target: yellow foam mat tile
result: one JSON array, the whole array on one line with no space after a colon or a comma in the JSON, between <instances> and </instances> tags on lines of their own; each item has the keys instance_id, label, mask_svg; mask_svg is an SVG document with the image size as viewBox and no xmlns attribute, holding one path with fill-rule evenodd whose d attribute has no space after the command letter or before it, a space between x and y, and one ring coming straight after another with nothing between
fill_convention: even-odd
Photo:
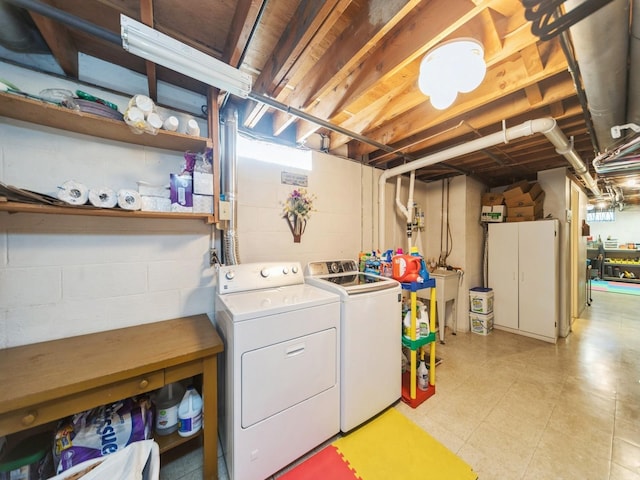
<instances>
[{"instance_id":1,"label":"yellow foam mat tile","mask_svg":"<svg viewBox=\"0 0 640 480\"><path fill-rule=\"evenodd\" d=\"M419 478L423 480L476 480L477 476L469 465L415 424L395 409L391 408L375 419L332 443L362 480L388 480L392 478Z\"/></svg>"}]
</instances>

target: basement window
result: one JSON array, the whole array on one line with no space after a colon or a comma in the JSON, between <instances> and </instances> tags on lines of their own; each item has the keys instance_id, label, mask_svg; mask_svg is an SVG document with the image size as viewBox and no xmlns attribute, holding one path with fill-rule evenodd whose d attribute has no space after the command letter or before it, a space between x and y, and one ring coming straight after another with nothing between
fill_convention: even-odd
<instances>
[{"instance_id":1,"label":"basement window","mask_svg":"<svg viewBox=\"0 0 640 480\"><path fill-rule=\"evenodd\" d=\"M606 207L593 207L587 211L587 223L596 222L615 222L615 208L611 206Z\"/></svg>"},{"instance_id":2,"label":"basement window","mask_svg":"<svg viewBox=\"0 0 640 480\"><path fill-rule=\"evenodd\" d=\"M238 158L245 158L272 163L283 166L312 171L312 151L307 149L295 148L270 142L248 138L242 135L237 135L237 152Z\"/></svg>"}]
</instances>

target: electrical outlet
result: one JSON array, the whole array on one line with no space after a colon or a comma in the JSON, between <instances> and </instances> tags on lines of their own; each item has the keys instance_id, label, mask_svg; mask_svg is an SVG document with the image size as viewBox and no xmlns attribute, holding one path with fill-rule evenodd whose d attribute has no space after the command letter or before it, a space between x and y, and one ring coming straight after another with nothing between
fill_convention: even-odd
<instances>
[{"instance_id":1,"label":"electrical outlet","mask_svg":"<svg viewBox=\"0 0 640 480\"><path fill-rule=\"evenodd\" d=\"M219 201L219 207L218 211L219 215L219 220L230 220L231 218L230 202L226 201Z\"/></svg>"},{"instance_id":2,"label":"electrical outlet","mask_svg":"<svg viewBox=\"0 0 640 480\"><path fill-rule=\"evenodd\" d=\"M218 256L217 251L215 248L211 248L209 252L210 257L209 258L210 267L215 265L220 264L220 262Z\"/></svg>"}]
</instances>

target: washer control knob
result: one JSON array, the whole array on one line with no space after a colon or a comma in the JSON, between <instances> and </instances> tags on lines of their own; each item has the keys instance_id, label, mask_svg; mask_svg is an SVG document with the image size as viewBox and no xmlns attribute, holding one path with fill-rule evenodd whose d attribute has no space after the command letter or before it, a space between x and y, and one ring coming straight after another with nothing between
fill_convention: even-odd
<instances>
[{"instance_id":1,"label":"washer control knob","mask_svg":"<svg viewBox=\"0 0 640 480\"><path fill-rule=\"evenodd\" d=\"M291 268L293 274L297 274L298 272L298 267L296 266L292 266L292 270Z\"/></svg>"},{"instance_id":2,"label":"washer control knob","mask_svg":"<svg viewBox=\"0 0 640 480\"><path fill-rule=\"evenodd\" d=\"M339 273L340 269L340 265L336 262L332 262L330 266L331 273Z\"/></svg>"},{"instance_id":3,"label":"washer control knob","mask_svg":"<svg viewBox=\"0 0 640 480\"><path fill-rule=\"evenodd\" d=\"M284 275L286 275L290 272L289 271L288 267L284 266L282 271Z\"/></svg>"},{"instance_id":4,"label":"washer control knob","mask_svg":"<svg viewBox=\"0 0 640 480\"><path fill-rule=\"evenodd\" d=\"M235 272L231 270L225 274L225 278L228 280L232 280L235 276Z\"/></svg>"},{"instance_id":5,"label":"washer control knob","mask_svg":"<svg viewBox=\"0 0 640 480\"><path fill-rule=\"evenodd\" d=\"M267 278L269 276L270 272L268 268L263 268L260 272L260 273L263 278Z\"/></svg>"}]
</instances>

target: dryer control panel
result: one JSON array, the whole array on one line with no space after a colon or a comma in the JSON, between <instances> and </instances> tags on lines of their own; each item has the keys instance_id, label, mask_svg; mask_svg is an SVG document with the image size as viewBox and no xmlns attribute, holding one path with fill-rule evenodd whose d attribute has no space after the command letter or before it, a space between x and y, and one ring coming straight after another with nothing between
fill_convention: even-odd
<instances>
[{"instance_id":1,"label":"dryer control panel","mask_svg":"<svg viewBox=\"0 0 640 480\"><path fill-rule=\"evenodd\" d=\"M223 266L219 267L217 278L217 286L219 294L279 287L304 283L303 271L299 262L282 263L274 262L264 262L262 263L253 263Z\"/></svg>"}]
</instances>

